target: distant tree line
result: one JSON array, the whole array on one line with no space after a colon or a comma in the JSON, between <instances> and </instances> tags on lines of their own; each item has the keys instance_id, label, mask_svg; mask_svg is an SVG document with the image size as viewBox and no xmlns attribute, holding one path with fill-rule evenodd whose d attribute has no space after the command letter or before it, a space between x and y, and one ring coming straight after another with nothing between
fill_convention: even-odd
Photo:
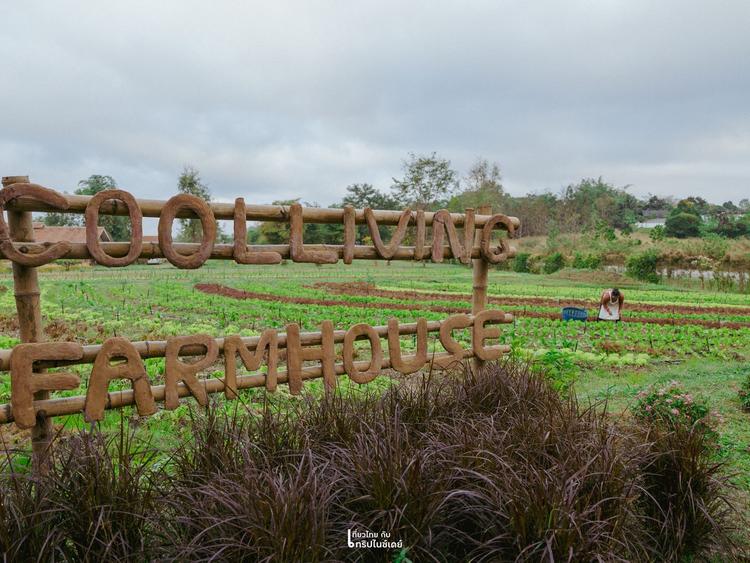
<instances>
[{"instance_id":1,"label":"distant tree line","mask_svg":"<svg viewBox=\"0 0 750 563\"><path fill-rule=\"evenodd\" d=\"M665 218L665 225L653 229L652 238L670 237L683 238L709 235L730 238L750 236L750 201L744 198L736 204L730 201L717 206L700 197L689 197L682 200L652 196L639 198L628 192L629 186L616 187L600 178L586 178L555 193L548 191L517 196L510 195L504 190L499 164L478 158L464 177L460 177L449 161L434 153L421 155L412 153L402 162L402 177L394 178L387 190L381 190L368 183L355 183L348 186L344 198L331 204L334 208L352 204L355 208L394 209L410 208L432 211L443 208L458 212L468 208L491 207L492 211L519 217L521 221L520 236L557 235L561 233L594 232L606 238L614 236L615 228L626 235L642 220L657 217ZM280 244L288 242L288 224L271 222L248 228L249 243ZM195 195L207 201L211 201L211 192L195 168L186 165L179 177L177 187L180 192ZM326 243L340 241L343 230L341 225L322 225L310 224L305 226L305 241L311 243ZM100 215L100 225L105 227L114 240L128 240L130 233L129 218ZM116 182L111 176L93 175L79 183L75 194L92 195L104 189L116 187ZM202 234L200 222L195 219L180 219L177 239L183 241L198 241ZM61 213L48 213L44 220L47 225L80 225L83 217ZM357 243L369 243L369 233L366 226L359 226ZM273 204L288 205L300 200L276 200ZM219 230L220 240L228 240L228 236ZM303 202L309 206L318 206L313 202ZM385 236L390 228L382 227Z\"/></svg>"}]
</instances>

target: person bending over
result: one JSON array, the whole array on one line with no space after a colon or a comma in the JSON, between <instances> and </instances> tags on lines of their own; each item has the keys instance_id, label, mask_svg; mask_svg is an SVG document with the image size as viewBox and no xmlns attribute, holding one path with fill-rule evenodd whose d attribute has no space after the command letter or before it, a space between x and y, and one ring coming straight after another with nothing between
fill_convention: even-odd
<instances>
[{"instance_id":1,"label":"person bending over","mask_svg":"<svg viewBox=\"0 0 750 563\"><path fill-rule=\"evenodd\" d=\"M621 321L621 314L624 302L624 295L618 288L613 288L604 291L601 296L599 313L598 320Z\"/></svg>"}]
</instances>

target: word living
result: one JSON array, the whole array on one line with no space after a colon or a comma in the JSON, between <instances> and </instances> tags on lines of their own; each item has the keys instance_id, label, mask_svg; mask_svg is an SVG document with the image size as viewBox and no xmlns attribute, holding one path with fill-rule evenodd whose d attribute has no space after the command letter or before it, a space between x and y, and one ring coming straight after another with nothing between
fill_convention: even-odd
<instances>
[{"instance_id":1,"label":"word living","mask_svg":"<svg viewBox=\"0 0 750 563\"><path fill-rule=\"evenodd\" d=\"M143 215L138 202L129 192L119 189L100 191L90 199L85 207L86 247L89 255L99 264L110 267L123 267L134 263L141 255L143 248ZM217 224L213 211L207 202L191 194L178 194L169 199L160 210L158 226L158 245L163 256L176 267L186 269L200 268L212 255L217 234ZM70 253L72 245L65 241L56 242L41 252L32 254L21 251L12 242L9 228L3 217L3 207L16 198L33 199L59 211L65 211L70 204L63 194L36 184L17 183L0 190L0 250L6 258L21 265L35 267L63 258ZM355 254L356 211L349 205L342 210L344 238L342 251L329 249L317 250L306 248L303 242L303 207L296 202L281 212L287 216L290 228L289 253L292 261L322 264L335 263L342 257L345 264L351 264ZM432 240L430 257L433 262L442 262L445 254L444 241L447 237L449 256L467 265L472 258L475 230L474 209L467 209L463 217L463 236L459 235L452 214L443 208L432 215ZM425 259L425 238L427 227L424 211L404 209L388 244L382 241L375 211L366 207L363 214L378 257L391 260L401 249L409 226L416 226L415 245L410 256L419 261ZM97 230L100 209L105 202L125 204L131 224L131 237L127 254L123 256L112 256L104 252ZM232 257L238 264L280 264L283 256L275 251L253 249L247 245L246 205L243 198L237 198L234 204ZM497 213L486 221L481 231L479 257L492 265L501 262L513 255L513 250L504 238L494 245L491 239L494 228L504 228L512 238L515 228L512 218ZM202 239L196 251L190 254L179 253L173 242L172 229L174 220L186 213L196 215L202 224Z\"/></svg>"},{"instance_id":2,"label":"word living","mask_svg":"<svg viewBox=\"0 0 750 563\"><path fill-rule=\"evenodd\" d=\"M227 399L236 399L238 389L248 385L238 385L237 368L238 357L248 371L257 371L265 364L264 384L268 391L274 391L281 376L285 376L291 394L300 394L305 376L304 362L319 362L326 389L335 388L338 374L343 371L354 382L362 384L372 381L384 366L384 356L379 331L365 323L355 324L343 334L342 370L338 370L333 323L329 319L321 324L318 347L308 347L311 342L302 340L298 324L287 324L285 336L272 329L267 329L257 338L243 338L235 334L219 340L204 334L171 337L166 341L164 387L152 387L139 351L133 343L122 337L113 337L104 341L94 358L83 409L87 421L101 420L107 407L112 407L114 393L108 391L111 380L124 379L132 381L134 403L140 416L156 413L156 400L164 400L166 409L176 409L180 395L192 395L200 405L208 405L207 382L220 382ZM407 356L401 354L399 322L393 317L387 325L388 359L390 367L404 375L416 372L429 362L441 369L473 356L486 361L496 360L508 350L508 346L487 346L485 340L500 338L500 329L486 325L511 322L513 317L498 310L485 310L473 317L465 314L454 315L440 322L439 341L448 354L430 356L428 349L428 329L426 320L420 317L416 324L416 353ZM40 391L73 390L80 386L80 376L71 372L34 372L34 362L61 363L83 360L84 348L78 342L28 343L15 345L10 356L12 414L18 428L32 428L36 420L34 394ZM225 377L221 380L198 379L198 374L214 365L222 353ZM367 340L370 350L370 361L355 361L355 344L356 340ZM471 349L466 349L454 338L453 330L471 329ZM286 373L279 373L280 348L285 344ZM189 364L179 358L188 355L202 357Z\"/></svg>"}]
</instances>

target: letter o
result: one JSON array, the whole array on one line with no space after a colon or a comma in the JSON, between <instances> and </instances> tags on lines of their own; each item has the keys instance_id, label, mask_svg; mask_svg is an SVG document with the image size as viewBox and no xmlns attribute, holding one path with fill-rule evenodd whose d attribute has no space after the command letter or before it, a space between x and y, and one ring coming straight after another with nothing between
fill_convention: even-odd
<instances>
[{"instance_id":1,"label":"letter o","mask_svg":"<svg viewBox=\"0 0 750 563\"><path fill-rule=\"evenodd\" d=\"M213 249L216 233L216 222L213 212L206 202L196 196L188 194L178 194L167 201L160 215L158 227L158 238L161 251L170 263L181 269L195 269L200 267L210 256ZM179 254L173 247L173 242L171 230L173 222L179 211L189 209L195 212L200 219L203 231L203 236L198 251L190 255Z\"/></svg>"},{"instance_id":2,"label":"letter o","mask_svg":"<svg viewBox=\"0 0 750 563\"><path fill-rule=\"evenodd\" d=\"M482 230L480 246L481 255L486 262L493 264L499 263L510 257L510 247L506 240L501 240L499 248L490 248L492 231L497 224L504 225L510 238L514 235L514 227L512 222L509 217L501 214L495 214L485 224Z\"/></svg>"},{"instance_id":3,"label":"letter o","mask_svg":"<svg viewBox=\"0 0 750 563\"><path fill-rule=\"evenodd\" d=\"M355 382L361 384L367 383L375 379L379 374L382 366L383 354L379 336L373 327L365 323L360 323L351 327L345 334L343 352L343 361L345 370L349 377ZM354 343L357 337L362 335L366 335L370 342L372 354L370 364L366 370L362 371L358 370L354 361Z\"/></svg>"},{"instance_id":4,"label":"letter o","mask_svg":"<svg viewBox=\"0 0 750 563\"><path fill-rule=\"evenodd\" d=\"M117 189L111 189L99 192L92 197L85 210L86 235L86 244L89 252L96 262L102 265L112 267L120 267L130 265L139 257L142 249L142 214L134 197L126 191ZM107 200L119 200L126 205L131 223L131 234L130 249L124 257L113 257L105 253L100 245L97 226L101 204Z\"/></svg>"}]
</instances>

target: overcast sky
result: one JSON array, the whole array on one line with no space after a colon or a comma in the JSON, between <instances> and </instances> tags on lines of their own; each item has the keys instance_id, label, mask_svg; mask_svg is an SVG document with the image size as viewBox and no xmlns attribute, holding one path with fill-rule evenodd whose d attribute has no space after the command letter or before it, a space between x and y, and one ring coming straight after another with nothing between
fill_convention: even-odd
<instances>
[{"instance_id":1,"label":"overcast sky","mask_svg":"<svg viewBox=\"0 0 750 563\"><path fill-rule=\"evenodd\" d=\"M176 181L183 164L195 165L219 201L242 195L252 204L297 197L326 205L340 199L349 183L368 182L386 190L409 152L441 154L463 175L478 155L501 164L505 188L513 194L558 189L582 178L599 176L636 194L701 195L714 202L750 197L750 1L651 0L443 2L228 2L206 1L34 2L0 2L0 174L29 174L34 182L72 192L79 180L95 173L113 175L120 186L139 196L165 199L176 191Z\"/></svg>"}]
</instances>

